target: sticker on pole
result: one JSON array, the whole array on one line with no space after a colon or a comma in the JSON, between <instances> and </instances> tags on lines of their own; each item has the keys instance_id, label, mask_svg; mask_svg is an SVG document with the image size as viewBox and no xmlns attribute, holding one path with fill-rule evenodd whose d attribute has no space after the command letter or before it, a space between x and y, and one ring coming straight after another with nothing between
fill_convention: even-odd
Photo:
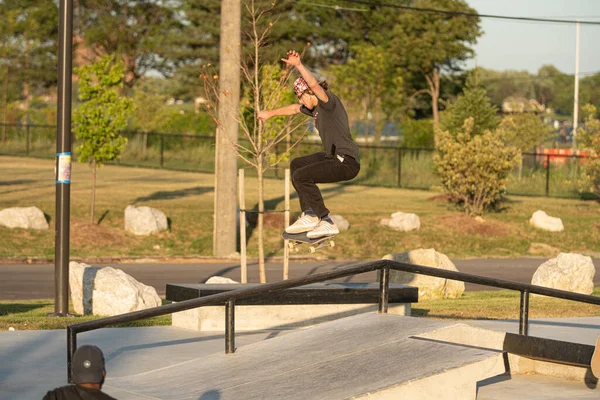
<instances>
[{"instance_id":1,"label":"sticker on pole","mask_svg":"<svg viewBox=\"0 0 600 400\"><path fill-rule=\"evenodd\" d=\"M71 155L70 151L65 153L57 153L57 173L56 184L70 184L71 172Z\"/></svg>"}]
</instances>

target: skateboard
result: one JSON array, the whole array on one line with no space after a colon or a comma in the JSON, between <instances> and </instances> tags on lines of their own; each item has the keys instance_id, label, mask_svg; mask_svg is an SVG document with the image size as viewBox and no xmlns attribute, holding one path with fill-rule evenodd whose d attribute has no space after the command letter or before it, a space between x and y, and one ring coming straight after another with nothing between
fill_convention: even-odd
<instances>
[{"instance_id":1,"label":"skateboard","mask_svg":"<svg viewBox=\"0 0 600 400\"><path fill-rule=\"evenodd\" d=\"M289 241L288 244L289 249L292 250L298 251L300 250L296 247L304 243L309 245L309 252L314 253L319 249L325 247L334 247L335 245L333 238L337 235L332 235L316 238L308 238L307 233L291 234L284 231L282 234L282 238Z\"/></svg>"},{"instance_id":2,"label":"skateboard","mask_svg":"<svg viewBox=\"0 0 600 400\"><path fill-rule=\"evenodd\" d=\"M597 339L594 353L593 353L591 361L591 369L592 373L596 378L600 378L600 335Z\"/></svg>"}]
</instances>

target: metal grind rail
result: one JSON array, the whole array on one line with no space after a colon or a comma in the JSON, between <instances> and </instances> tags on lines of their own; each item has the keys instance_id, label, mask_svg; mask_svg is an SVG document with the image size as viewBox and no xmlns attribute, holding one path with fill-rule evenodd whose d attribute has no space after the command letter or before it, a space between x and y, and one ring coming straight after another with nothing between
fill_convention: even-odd
<instances>
[{"instance_id":1,"label":"metal grind rail","mask_svg":"<svg viewBox=\"0 0 600 400\"><path fill-rule=\"evenodd\" d=\"M229 354L235 352L235 300L240 299L267 296L272 293L306 285L373 271L379 271L379 288L380 292L378 309L379 313L387 313L390 270L395 270L488 286L520 291L519 335L528 336L529 294L536 294L579 302L600 305L600 297L575 293L528 284L453 271L388 260L378 260L336 270L284 281L261 285L257 287L236 290L147 309L71 325L67 327L67 365L68 381L72 383L71 370L71 364L73 355L77 347L77 334L113 325L155 317L205 306L216 306L221 305L225 307L225 352Z\"/></svg>"}]
</instances>

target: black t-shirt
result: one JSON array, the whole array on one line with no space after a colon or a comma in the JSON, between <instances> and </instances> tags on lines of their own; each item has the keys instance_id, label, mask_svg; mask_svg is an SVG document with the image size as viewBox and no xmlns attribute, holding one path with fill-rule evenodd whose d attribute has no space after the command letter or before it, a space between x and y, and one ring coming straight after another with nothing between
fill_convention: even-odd
<instances>
[{"instance_id":1,"label":"black t-shirt","mask_svg":"<svg viewBox=\"0 0 600 400\"><path fill-rule=\"evenodd\" d=\"M328 102L324 103L319 99L316 107L312 111L303 105L301 107L301 112L315 119L315 125L321 138L325 151L328 156L340 155L341 156L350 156L360 163L360 155L358 147L351 137L347 113L342 103L338 97L329 91L326 91Z\"/></svg>"},{"instance_id":2,"label":"black t-shirt","mask_svg":"<svg viewBox=\"0 0 600 400\"><path fill-rule=\"evenodd\" d=\"M47 392L43 399L44 400L117 400L112 397L102 392L101 390L88 388L76 385L67 385Z\"/></svg>"}]
</instances>

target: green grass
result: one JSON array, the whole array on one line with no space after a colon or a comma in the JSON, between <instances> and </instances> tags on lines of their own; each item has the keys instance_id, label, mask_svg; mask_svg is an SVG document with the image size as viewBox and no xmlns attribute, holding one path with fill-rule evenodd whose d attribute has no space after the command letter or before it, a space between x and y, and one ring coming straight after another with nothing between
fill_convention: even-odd
<instances>
[{"instance_id":1,"label":"green grass","mask_svg":"<svg viewBox=\"0 0 600 400\"><path fill-rule=\"evenodd\" d=\"M413 305L412 314L414 316L436 319L519 319L520 293L516 291L505 290L497 291L472 291L466 292L458 299L425 300ZM529 305L529 318L558 318L592 316L600 316L600 306L535 295L531 295ZM600 287L596 287L591 295L600 296Z\"/></svg>"},{"instance_id":2,"label":"green grass","mask_svg":"<svg viewBox=\"0 0 600 400\"><path fill-rule=\"evenodd\" d=\"M460 299L426 300L413 304L412 316L439 319L518 319L520 294L514 291L503 290L499 291L487 291L465 292ZM47 317L48 313L52 313L54 309L53 300L25 300L23 301L0 301L0 331L6 331L10 327L20 330L34 330L63 329L71 324L94 320L102 317L80 316L64 318ZM600 316L600 307L593 305L539 296L531 296L529 318L556 318L590 316ZM171 325L171 314L164 316L117 325L117 327L127 327L160 326ZM600 287L594 289L593 295L600 296ZM169 302L163 299L163 305Z\"/></svg>"},{"instance_id":3,"label":"green grass","mask_svg":"<svg viewBox=\"0 0 600 400\"><path fill-rule=\"evenodd\" d=\"M419 248L432 248L453 258L528 256L531 243L543 243L563 251L592 255L600 253L600 202L572 199L508 196L500 212L486 214L484 223L478 223L439 198L438 192L367 186L357 182L341 185L321 185L325 201L332 213L345 216L352 228L336 237L336 247L324 249L318 255L341 259L378 259L389 253L397 253ZM91 191L91 170L86 164L74 163L71 190L71 257L137 256L142 257L210 256L212 251L214 175L210 174L113 166L106 166L98 171L95 220L100 223L91 227L88 222ZM54 161L48 160L2 156L0 162L3 177L0 183L0 208L36 206L48 215L51 228L45 232L0 227L0 258L44 257L52 259L54 255L54 228L55 216ZM165 212L170 221L170 229L157 235L138 237L124 231L124 209L129 204L154 207ZM266 215L265 252L270 255L283 255L283 245L280 236L283 226L283 213L271 213ZM421 230L406 233L393 231L379 224L380 220L397 211L417 213L421 220ZM555 233L536 230L527 222L536 209L544 209L549 215L563 218L565 232ZM284 206L284 184L282 180L267 179L265 183L266 210L282 210ZM257 194L256 179L249 175L246 180L246 209L256 208ZM250 256L258 255L256 230L249 229L248 251ZM298 202L292 189L292 219L299 213Z\"/></svg>"},{"instance_id":4,"label":"green grass","mask_svg":"<svg viewBox=\"0 0 600 400\"><path fill-rule=\"evenodd\" d=\"M54 312L54 300L21 300L19 301L0 301L0 331L5 331L12 327L16 330L39 330L64 329L69 325L77 323L91 321L103 317L89 316L79 316L59 318L55 317L48 317L48 314ZM123 324L115 325L115 327L127 327L160 326L171 325L171 314L167 315ZM163 305L171 302L163 300ZM69 305L71 313L73 309L72 304Z\"/></svg>"}]
</instances>

